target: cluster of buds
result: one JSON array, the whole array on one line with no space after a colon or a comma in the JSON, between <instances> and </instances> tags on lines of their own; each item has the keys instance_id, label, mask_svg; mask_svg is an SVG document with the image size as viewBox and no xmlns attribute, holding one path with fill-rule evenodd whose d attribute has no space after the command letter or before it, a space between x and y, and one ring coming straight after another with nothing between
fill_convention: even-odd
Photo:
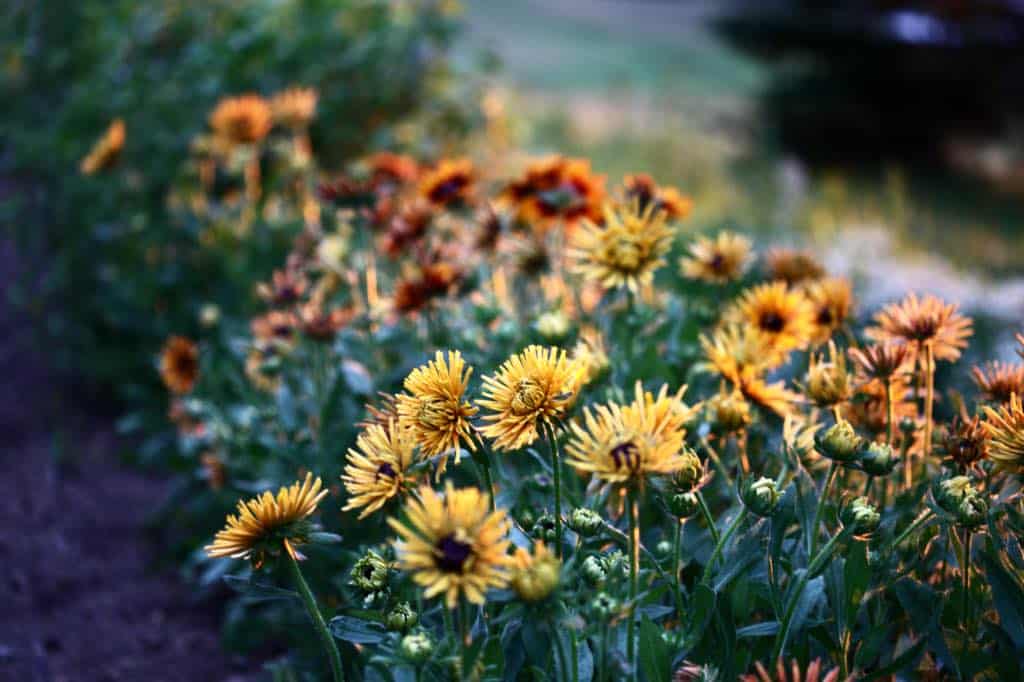
<instances>
[{"instance_id":1,"label":"cluster of buds","mask_svg":"<svg viewBox=\"0 0 1024 682\"><path fill-rule=\"evenodd\" d=\"M595 585L603 584L610 578L618 577L623 578L628 577L628 563L625 556L617 550L603 555L592 555L587 557L582 564L581 571L587 581Z\"/></svg>"},{"instance_id":2,"label":"cluster of buds","mask_svg":"<svg viewBox=\"0 0 1024 682\"><path fill-rule=\"evenodd\" d=\"M781 498L781 493L775 480L767 477L761 477L757 479L749 478L740 483L740 497L746 509L758 516L765 518L771 517L777 511Z\"/></svg>"},{"instance_id":3,"label":"cluster of buds","mask_svg":"<svg viewBox=\"0 0 1024 682\"><path fill-rule=\"evenodd\" d=\"M840 511L840 520L845 528L852 532L854 536L863 539L870 537L879 527L881 520L881 515L866 497L857 497Z\"/></svg>"},{"instance_id":4,"label":"cluster of buds","mask_svg":"<svg viewBox=\"0 0 1024 682\"><path fill-rule=\"evenodd\" d=\"M352 580L352 584L364 593L364 605L369 606L385 602L390 595L389 584L390 567L387 561L373 550L369 550L354 564L350 573Z\"/></svg>"},{"instance_id":5,"label":"cluster of buds","mask_svg":"<svg viewBox=\"0 0 1024 682\"><path fill-rule=\"evenodd\" d=\"M957 524L965 528L973 529L984 523L987 517L988 509L988 503L981 491L977 489L969 476L960 475L937 480L932 487L932 495L938 507L948 514Z\"/></svg>"}]
</instances>

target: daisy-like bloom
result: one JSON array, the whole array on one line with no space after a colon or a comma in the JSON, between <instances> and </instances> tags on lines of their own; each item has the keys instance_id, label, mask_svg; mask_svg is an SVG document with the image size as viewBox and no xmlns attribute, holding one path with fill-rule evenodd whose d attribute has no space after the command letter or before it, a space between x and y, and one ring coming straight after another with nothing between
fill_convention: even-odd
<instances>
[{"instance_id":1,"label":"daisy-like bloom","mask_svg":"<svg viewBox=\"0 0 1024 682\"><path fill-rule=\"evenodd\" d=\"M270 104L262 97L253 93L241 96L222 99L218 104L210 116L209 122L217 137L230 144L254 144L264 139L272 127L273 119Z\"/></svg>"},{"instance_id":2,"label":"daisy-like bloom","mask_svg":"<svg viewBox=\"0 0 1024 682\"><path fill-rule=\"evenodd\" d=\"M654 211L653 205L641 212L636 206L615 209L608 205L605 210L605 223L603 227L587 219L572 235L568 254L574 262L574 270L588 281L599 283L606 289L625 287L635 293L653 280L654 272L665 263L663 256L669 250L675 232L667 223L663 213Z\"/></svg>"},{"instance_id":3,"label":"daisy-like bloom","mask_svg":"<svg viewBox=\"0 0 1024 682\"><path fill-rule=\"evenodd\" d=\"M727 391L723 385L717 394L705 401L705 407L710 418L713 430L720 435L725 435L742 431L750 425L752 418L750 406L739 390L735 389Z\"/></svg>"},{"instance_id":4,"label":"daisy-like bloom","mask_svg":"<svg viewBox=\"0 0 1024 682\"><path fill-rule=\"evenodd\" d=\"M884 343L871 345L863 348L850 348L848 352L851 359L857 364L858 373L868 380L873 379L885 381L900 373L905 373L910 370L909 363L912 357L908 348L905 344Z\"/></svg>"},{"instance_id":5,"label":"daisy-like bloom","mask_svg":"<svg viewBox=\"0 0 1024 682\"><path fill-rule=\"evenodd\" d=\"M257 295L264 301L272 306L281 307L291 306L300 300L308 287L308 281L302 273L292 268L288 268L281 270L274 270L271 282L257 284Z\"/></svg>"},{"instance_id":6,"label":"daisy-like bloom","mask_svg":"<svg viewBox=\"0 0 1024 682\"><path fill-rule=\"evenodd\" d=\"M657 397L643 391L638 381L634 402L624 406L613 403L584 409L583 425L573 422L571 438L566 446L567 462L580 472L594 475L604 482L613 484L640 483L648 475L671 474L686 465L688 461L684 451L685 430L684 425L692 411L682 403L683 388L673 395L669 396L667 386L663 386Z\"/></svg>"},{"instance_id":7,"label":"daisy-like bloom","mask_svg":"<svg viewBox=\"0 0 1024 682\"><path fill-rule=\"evenodd\" d=\"M387 152L378 152L367 158L364 162L369 172L372 186L378 190L385 189L392 190L415 180L419 173L419 166L415 159L409 156Z\"/></svg>"},{"instance_id":8,"label":"daisy-like bloom","mask_svg":"<svg viewBox=\"0 0 1024 682\"><path fill-rule=\"evenodd\" d=\"M118 161L126 139L126 128L122 119L118 118L112 121L103 135L94 145L88 154L80 161L80 172L84 175L91 175L111 167Z\"/></svg>"},{"instance_id":9,"label":"daisy-like bloom","mask_svg":"<svg viewBox=\"0 0 1024 682\"><path fill-rule=\"evenodd\" d=\"M347 462L341 478L350 497L342 511L361 509L358 519L362 519L383 507L387 502L401 493L406 483L406 474L413 460L415 442L410 433L393 420L386 427L376 424L367 426L357 437L356 448L349 448L346 458Z\"/></svg>"},{"instance_id":10,"label":"daisy-like bloom","mask_svg":"<svg viewBox=\"0 0 1024 682\"><path fill-rule=\"evenodd\" d=\"M425 457L443 455L438 468L439 475L444 471L447 461L447 451L454 449L456 465L461 458L461 445L465 444L470 450L476 450L471 434L472 427L470 420L479 410L463 399L473 368L467 366L459 351L448 351L446 360L444 352L437 351L433 360L413 370L406 378L403 385L406 392L397 396L396 406L400 425L409 431Z\"/></svg>"},{"instance_id":11,"label":"daisy-like bloom","mask_svg":"<svg viewBox=\"0 0 1024 682\"><path fill-rule=\"evenodd\" d=\"M439 162L435 168L430 171L422 178L419 189L419 194L434 206L443 207L456 203L466 203L472 194L476 173L471 160L463 158L461 159L445 159Z\"/></svg>"},{"instance_id":12,"label":"daisy-like bloom","mask_svg":"<svg viewBox=\"0 0 1024 682\"><path fill-rule=\"evenodd\" d=\"M786 357L769 343L766 337L750 325L728 324L713 333L710 337L702 334L700 341L711 370L731 382L747 400L783 416L788 415L799 396L786 388L783 382L768 383L763 376L767 371L781 364Z\"/></svg>"},{"instance_id":13,"label":"daisy-like bloom","mask_svg":"<svg viewBox=\"0 0 1024 682\"><path fill-rule=\"evenodd\" d=\"M646 174L637 174L625 177L623 183L627 202L637 201L641 210L645 209L649 205L653 204L657 210L664 212L669 220L685 219L691 212L693 204L692 200L681 193L677 188L669 186L657 186L652 177Z\"/></svg>"},{"instance_id":14,"label":"daisy-like bloom","mask_svg":"<svg viewBox=\"0 0 1024 682\"><path fill-rule=\"evenodd\" d=\"M803 388L805 394L809 400L819 407L832 407L848 400L852 393L852 387L846 365L846 357L838 351L834 343L830 340L828 361L817 354L812 354L805 384Z\"/></svg>"},{"instance_id":15,"label":"daisy-like bloom","mask_svg":"<svg viewBox=\"0 0 1024 682\"><path fill-rule=\"evenodd\" d=\"M842 415L859 429L876 437L886 434L888 425L886 402L886 380L878 379L869 379L859 384L851 399L842 406ZM917 420L918 415L917 406L911 394L909 380L906 376L897 374L892 377L893 416L894 425L898 425L903 419Z\"/></svg>"},{"instance_id":16,"label":"daisy-like bloom","mask_svg":"<svg viewBox=\"0 0 1024 682\"><path fill-rule=\"evenodd\" d=\"M1024 364L993 361L980 367L976 366L972 368L971 375L983 396L986 400L999 403L1007 403L1013 394L1024 395Z\"/></svg>"},{"instance_id":17,"label":"daisy-like bloom","mask_svg":"<svg viewBox=\"0 0 1024 682\"><path fill-rule=\"evenodd\" d=\"M935 360L956 361L972 333L972 320L958 313L956 304L947 304L937 297L929 295L922 298L911 292L902 302L888 305L873 317L877 326L868 327L865 332L868 338L880 342L908 343L916 353L925 344L931 344Z\"/></svg>"},{"instance_id":18,"label":"daisy-like bloom","mask_svg":"<svg viewBox=\"0 0 1024 682\"><path fill-rule=\"evenodd\" d=\"M440 262L421 266L417 274L404 277L397 282L393 300L394 309L400 313L411 313L419 310L428 304L431 300L444 296L461 278L463 274L462 270L450 263Z\"/></svg>"},{"instance_id":19,"label":"daisy-like bloom","mask_svg":"<svg viewBox=\"0 0 1024 682\"><path fill-rule=\"evenodd\" d=\"M1009 403L995 408L987 406L983 408L986 417L985 426L990 439L989 456L1000 469L1019 470L1024 467L1024 408L1020 395L1012 395Z\"/></svg>"},{"instance_id":20,"label":"daisy-like bloom","mask_svg":"<svg viewBox=\"0 0 1024 682\"><path fill-rule=\"evenodd\" d=\"M508 569L513 561L507 552L510 542L507 538L509 523L504 510L489 511L490 500L487 494L475 488L456 489L447 481L443 495L427 487L420 487L417 499L410 499L405 508L406 523L391 517L387 522L400 536L395 545L399 568L411 573L414 582L425 588L425 597L430 598L443 594L447 608L454 609L461 597L477 605L484 604L487 589L506 587L509 578Z\"/></svg>"},{"instance_id":21,"label":"daisy-like bloom","mask_svg":"<svg viewBox=\"0 0 1024 682\"><path fill-rule=\"evenodd\" d=\"M741 682L838 682L840 673L837 667L822 674L822 659L815 659L804 669L796 658L791 661L788 670L783 660L779 659L776 663L775 670L771 672L759 661L755 663L755 673L746 674L741 676Z\"/></svg>"},{"instance_id":22,"label":"daisy-like bloom","mask_svg":"<svg viewBox=\"0 0 1024 682\"><path fill-rule=\"evenodd\" d=\"M298 325L303 334L316 341L329 342L333 340L339 331L349 324L356 314L353 308L336 308L332 310L326 310L319 300L311 300L300 308L298 316Z\"/></svg>"},{"instance_id":23,"label":"daisy-like bloom","mask_svg":"<svg viewBox=\"0 0 1024 682\"><path fill-rule=\"evenodd\" d=\"M776 248L768 251L765 257L765 264L769 279L782 280L789 286L810 280L817 280L825 275L825 270L811 251L783 248Z\"/></svg>"},{"instance_id":24,"label":"daisy-like bloom","mask_svg":"<svg viewBox=\"0 0 1024 682\"><path fill-rule=\"evenodd\" d=\"M741 278L749 266L752 259L752 244L748 238L723 230L715 238L699 237L689 248L689 256L681 258L679 263L682 274L688 278L719 284L723 284Z\"/></svg>"},{"instance_id":25,"label":"daisy-like bloom","mask_svg":"<svg viewBox=\"0 0 1024 682\"><path fill-rule=\"evenodd\" d=\"M302 130L308 127L315 115L318 98L318 92L312 88L290 88L274 95L269 103L274 123L295 130Z\"/></svg>"},{"instance_id":26,"label":"daisy-like bloom","mask_svg":"<svg viewBox=\"0 0 1024 682\"><path fill-rule=\"evenodd\" d=\"M524 548L517 548L513 557L514 567L511 576L511 586L522 599L529 602L534 602L542 600L549 596L558 585L561 567L561 562L547 547L543 541L535 541L532 554Z\"/></svg>"},{"instance_id":27,"label":"daisy-like bloom","mask_svg":"<svg viewBox=\"0 0 1024 682\"><path fill-rule=\"evenodd\" d=\"M942 448L948 462L954 465L963 472L988 456L988 433L984 424L978 416L971 419L965 419L955 418L944 438Z\"/></svg>"},{"instance_id":28,"label":"daisy-like bloom","mask_svg":"<svg viewBox=\"0 0 1024 682\"><path fill-rule=\"evenodd\" d=\"M848 279L840 277L833 277L810 282L803 287L805 294L813 309L813 332L811 340L813 344L819 345L828 341L832 336L846 321L852 312L853 304L852 285Z\"/></svg>"},{"instance_id":29,"label":"daisy-like bloom","mask_svg":"<svg viewBox=\"0 0 1024 682\"><path fill-rule=\"evenodd\" d=\"M538 438L538 420L552 426L555 420L561 418L572 404L586 372L586 366L578 360L570 360L563 349L531 345L521 352L510 357L501 366L495 375L483 377L483 398L476 402L491 413L482 417L488 424L481 429L481 433L494 441L495 447L500 450L515 450L531 444Z\"/></svg>"},{"instance_id":30,"label":"daisy-like bloom","mask_svg":"<svg viewBox=\"0 0 1024 682\"><path fill-rule=\"evenodd\" d=\"M605 199L605 176L592 174L589 160L551 156L531 163L521 178L510 183L501 193L499 202L512 208L520 222L542 229L560 219L571 225L583 219L600 222L603 216L602 209Z\"/></svg>"},{"instance_id":31,"label":"daisy-like bloom","mask_svg":"<svg viewBox=\"0 0 1024 682\"><path fill-rule=\"evenodd\" d=\"M748 288L725 312L725 319L730 322L750 325L761 333L769 346L782 353L806 347L814 332L814 310L805 295L799 290L789 289L783 281L777 281Z\"/></svg>"},{"instance_id":32,"label":"daisy-like bloom","mask_svg":"<svg viewBox=\"0 0 1024 682\"><path fill-rule=\"evenodd\" d=\"M320 479L307 474L303 482L280 488L276 496L268 490L249 500L238 501L238 515L228 515L225 528L216 533L213 543L204 548L209 557L229 557L239 559L251 559L256 568L261 567L267 555L276 556L282 547L295 561L304 558L295 548L308 541L308 536L312 529L308 519L316 510L318 503L328 494Z\"/></svg>"},{"instance_id":33,"label":"daisy-like bloom","mask_svg":"<svg viewBox=\"0 0 1024 682\"><path fill-rule=\"evenodd\" d=\"M173 393L182 394L190 392L193 388L199 376L199 351L197 345L191 340L182 336L171 336L164 345L160 358L159 368L162 379L166 387Z\"/></svg>"}]
</instances>

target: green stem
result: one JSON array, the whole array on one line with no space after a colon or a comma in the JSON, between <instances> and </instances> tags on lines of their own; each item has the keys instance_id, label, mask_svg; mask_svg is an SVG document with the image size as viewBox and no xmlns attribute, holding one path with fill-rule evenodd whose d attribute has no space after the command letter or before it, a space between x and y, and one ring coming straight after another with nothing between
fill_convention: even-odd
<instances>
[{"instance_id":1,"label":"green stem","mask_svg":"<svg viewBox=\"0 0 1024 682\"><path fill-rule=\"evenodd\" d=\"M836 545L843 534L839 532L831 538L810 563L807 569L799 578L787 603L786 610L783 617L770 660L778 661L782 655L789 636L789 632L796 607L810 577L816 574L821 564L829 558L834 550Z\"/></svg>"},{"instance_id":2,"label":"green stem","mask_svg":"<svg viewBox=\"0 0 1024 682\"><path fill-rule=\"evenodd\" d=\"M818 530L828 493L838 468L837 462L832 459L827 476L820 494L813 521L810 529L809 548L808 554L813 556L817 543Z\"/></svg>"},{"instance_id":3,"label":"green stem","mask_svg":"<svg viewBox=\"0 0 1024 682\"><path fill-rule=\"evenodd\" d=\"M962 597L962 613L965 643L970 620L969 615L970 603L969 599L970 581L972 533L970 529L965 529L965 535L962 566L961 567L963 580Z\"/></svg>"},{"instance_id":4,"label":"green stem","mask_svg":"<svg viewBox=\"0 0 1024 682\"><path fill-rule=\"evenodd\" d=\"M893 541L892 548L895 549L913 532L929 519L933 514L932 510L926 509Z\"/></svg>"},{"instance_id":5,"label":"green stem","mask_svg":"<svg viewBox=\"0 0 1024 682\"><path fill-rule=\"evenodd\" d=\"M869 474L866 481L863 493L863 496L867 497L871 493L874 481L875 476Z\"/></svg>"},{"instance_id":6,"label":"green stem","mask_svg":"<svg viewBox=\"0 0 1024 682\"><path fill-rule=\"evenodd\" d=\"M701 513L707 525L713 541L717 544L719 541L719 533L716 526L701 490L697 490L696 493Z\"/></svg>"},{"instance_id":7,"label":"green stem","mask_svg":"<svg viewBox=\"0 0 1024 682\"><path fill-rule=\"evenodd\" d=\"M473 429L473 437L479 448L479 454L473 458L480 463L485 485L490 494L490 508L492 512L496 510L496 491L494 486L492 470L492 453L490 448L481 435Z\"/></svg>"},{"instance_id":8,"label":"green stem","mask_svg":"<svg viewBox=\"0 0 1024 682\"><path fill-rule=\"evenodd\" d=\"M636 680L636 643L635 639L636 611L639 589L639 572L640 542L639 509L636 491L631 488L628 490L630 555L630 602L628 612L627 641L627 659L631 680Z\"/></svg>"},{"instance_id":9,"label":"green stem","mask_svg":"<svg viewBox=\"0 0 1024 682\"><path fill-rule=\"evenodd\" d=\"M570 627L568 630L570 641L570 652L571 658L570 665L572 676L572 682L579 682L578 648L577 641L577 634L575 629Z\"/></svg>"},{"instance_id":10,"label":"green stem","mask_svg":"<svg viewBox=\"0 0 1024 682\"><path fill-rule=\"evenodd\" d=\"M316 600L303 576L297 561L288 551L282 552L287 558L287 563L298 591L330 662L334 682L344 682L344 674L338 649L325 621L317 605Z\"/></svg>"},{"instance_id":11,"label":"green stem","mask_svg":"<svg viewBox=\"0 0 1024 682\"><path fill-rule=\"evenodd\" d=\"M716 544L703 573L702 582L709 585L713 567L717 560L721 555L729 540L738 528L740 524L746 516L747 511L744 506L737 514L733 521Z\"/></svg>"},{"instance_id":12,"label":"green stem","mask_svg":"<svg viewBox=\"0 0 1024 682\"><path fill-rule=\"evenodd\" d=\"M683 521L681 519L678 524L672 524L673 528L672 549L672 578L673 582L672 589L677 590L678 588L680 564L681 562L681 543L680 541Z\"/></svg>"},{"instance_id":13,"label":"green stem","mask_svg":"<svg viewBox=\"0 0 1024 682\"><path fill-rule=\"evenodd\" d=\"M885 404L887 419L887 439L886 443L891 447L893 446L894 436L894 428L895 414L893 398L893 382L890 376L885 382Z\"/></svg>"},{"instance_id":14,"label":"green stem","mask_svg":"<svg viewBox=\"0 0 1024 682\"><path fill-rule=\"evenodd\" d=\"M927 463L932 447L933 413L934 393L934 352L932 342L924 343L926 393L925 400L925 428L923 449L924 461Z\"/></svg>"},{"instance_id":15,"label":"green stem","mask_svg":"<svg viewBox=\"0 0 1024 682\"><path fill-rule=\"evenodd\" d=\"M547 424L546 428L548 436L554 487L555 499L555 509L554 513L555 521L556 547L556 554L560 560L562 556L563 533L562 526L562 493L560 463L560 455L555 432L552 425Z\"/></svg>"}]
</instances>

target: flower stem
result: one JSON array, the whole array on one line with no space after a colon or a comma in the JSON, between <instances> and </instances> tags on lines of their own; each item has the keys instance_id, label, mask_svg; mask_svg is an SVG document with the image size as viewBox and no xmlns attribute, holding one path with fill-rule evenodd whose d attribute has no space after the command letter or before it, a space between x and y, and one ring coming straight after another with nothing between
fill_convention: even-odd
<instances>
[{"instance_id":1,"label":"flower stem","mask_svg":"<svg viewBox=\"0 0 1024 682\"><path fill-rule=\"evenodd\" d=\"M885 401L887 432L887 437L886 444L893 447L894 435L895 408L893 398L893 381L891 376L885 380Z\"/></svg>"},{"instance_id":2,"label":"flower stem","mask_svg":"<svg viewBox=\"0 0 1024 682\"><path fill-rule=\"evenodd\" d=\"M474 430L473 437L479 448L479 452L473 452L474 460L478 462L484 479L484 483L490 495L490 509L492 512L496 510L496 492L493 480L492 467L492 454L490 448L480 434Z\"/></svg>"},{"instance_id":3,"label":"flower stem","mask_svg":"<svg viewBox=\"0 0 1024 682\"><path fill-rule=\"evenodd\" d=\"M810 577L815 574L820 566L830 557L843 533L836 533L813 559L808 566L807 570L800 576L787 603L786 609L783 617L770 660L778 661L782 655L789 636L789 632L796 607Z\"/></svg>"},{"instance_id":4,"label":"flower stem","mask_svg":"<svg viewBox=\"0 0 1024 682\"><path fill-rule=\"evenodd\" d=\"M672 579L674 583L671 589L678 590L679 572L681 559L680 544L680 540L683 522L681 519L678 524L672 524L674 531L672 541Z\"/></svg>"},{"instance_id":5,"label":"flower stem","mask_svg":"<svg viewBox=\"0 0 1024 682\"><path fill-rule=\"evenodd\" d=\"M719 541L719 533L701 490L697 490L696 495L699 505L701 513L707 525L713 541L717 544Z\"/></svg>"},{"instance_id":6,"label":"flower stem","mask_svg":"<svg viewBox=\"0 0 1024 682\"><path fill-rule=\"evenodd\" d=\"M970 622L969 612L970 608L969 594L970 588L971 554L971 550L973 533L970 529L964 529L965 536L963 552L963 560L961 568L963 581L962 594L962 614L964 633L964 637L966 638Z\"/></svg>"},{"instance_id":7,"label":"flower stem","mask_svg":"<svg viewBox=\"0 0 1024 682\"><path fill-rule=\"evenodd\" d=\"M628 492L630 555L630 603L628 611L627 644L627 660L630 672L630 680L636 680L636 643L635 639L636 611L639 589L640 528L639 523L639 509L636 491L631 487Z\"/></svg>"},{"instance_id":8,"label":"flower stem","mask_svg":"<svg viewBox=\"0 0 1024 682\"><path fill-rule=\"evenodd\" d=\"M893 549L897 548L908 536L927 521L933 514L932 509L926 509L893 541L892 546Z\"/></svg>"},{"instance_id":9,"label":"flower stem","mask_svg":"<svg viewBox=\"0 0 1024 682\"><path fill-rule=\"evenodd\" d=\"M555 499L555 509L554 513L555 521L556 547L556 554L559 559L562 559L563 532L562 525L562 493L560 463L560 457L556 434L552 425L547 423L546 428L548 436L554 487Z\"/></svg>"},{"instance_id":10,"label":"flower stem","mask_svg":"<svg viewBox=\"0 0 1024 682\"><path fill-rule=\"evenodd\" d=\"M932 440L934 391L934 350L933 343L929 342L924 345L926 393L925 398L925 426L923 450L924 459L926 463L931 452Z\"/></svg>"},{"instance_id":11,"label":"flower stem","mask_svg":"<svg viewBox=\"0 0 1024 682\"><path fill-rule=\"evenodd\" d=\"M705 568L702 579L702 583L709 584L711 577L711 573L715 563L722 553L729 540L738 528L740 524L746 516L747 512L746 507L742 507L731 524L717 542Z\"/></svg>"},{"instance_id":12,"label":"flower stem","mask_svg":"<svg viewBox=\"0 0 1024 682\"><path fill-rule=\"evenodd\" d=\"M837 462L832 459L827 476L820 494L813 521L810 529L809 548L809 556L814 554L817 543L818 530L828 493L838 468Z\"/></svg>"},{"instance_id":13,"label":"flower stem","mask_svg":"<svg viewBox=\"0 0 1024 682\"><path fill-rule=\"evenodd\" d=\"M316 600L303 576L298 561L287 551L281 553L287 557L286 561L292 575L292 579L296 586L310 618L315 628L330 662L334 682L344 682L344 674L338 649L325 621L317 605Z\"/></svg>"}]
</instances>

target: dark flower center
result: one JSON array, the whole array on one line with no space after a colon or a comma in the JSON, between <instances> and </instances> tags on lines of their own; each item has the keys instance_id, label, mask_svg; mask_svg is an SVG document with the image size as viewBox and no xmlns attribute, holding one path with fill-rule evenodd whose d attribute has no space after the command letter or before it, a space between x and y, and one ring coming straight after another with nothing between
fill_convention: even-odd
<instances>
[{"instance_id":1,"label":"dark flower center","mask_svg":"<svg viewBox=\"0 0 1024 682\"><path fill-rule=\"evenodd\" d=\"M437 558L437 566L443 571L451 573L456 573L461 571L465 562L472 553L472 546L457 539L452 535L448 535L440 540L436 545L439 555Z\"/></svg>"},{"instance_id":2,"label":"dark flower center","mask_svg":"<svg viewBox=\"0 0 1024 682\"><path fill-rule=\"evenodd\" d=\"M817 318L817 323L821 326L829 326L833 323L834 319L831 309L827 307L820 308Z\"/></svg>"},{"instance_id":3,"label":"dark flower center","mask_svg":"<svg viewBox=\"0 0 1024 682\"><path fill-rule=\"evenodd\" d=\"M725 256L721 253L715 253L709 262L709 265L712 270L716 272L720 272L724 270L725 262Z\"/></svg>"},{"instance_id":4,"label":"dark flower center","mask_svg":"<svg viewBox=\"0 0 1024 682\"><path fill-rule=\"evenodd\" d=\"M759 326L763 329L770 332L777 333L781 332L784 328L785 324L785 320L776 311L769 311L762 314L759 321Z\"/></svg>"},{"instance_id":5,"label":"dark flower center","mask_svg":"<svg viewBox=\"0 0 1024 682\"><path fill-rule=\"evenodd\" d=\"M614 463L616 469L621 469L625 468L631 470L637 468L639 464L639 448L631 441L627 441L615 446L609 453Z\"/></svg>"},{"instance_id":6,"label":"dark flower center","mask_svg":"<svg viewBox=\"0 0 1024 682\"><path fill-rule=\"evenodd\" d=\"M430 199L436 203L444 203L454 198L466 183L466 178L458 176L449 179L439 184L432 189L429 194Z\"/></svg>"},{"instance_id":7,"label":"dark flower center","mask_svg":"<svg viewBox=\"0 0 1024 682\"><path fill-rule=\"evenodd\" d=\"M393 479L397 476L397 473L390 463L385 462L380 464L376 473L376 478L379 479L381 475L383 475Z\"/></svg>"}]
</instances>

